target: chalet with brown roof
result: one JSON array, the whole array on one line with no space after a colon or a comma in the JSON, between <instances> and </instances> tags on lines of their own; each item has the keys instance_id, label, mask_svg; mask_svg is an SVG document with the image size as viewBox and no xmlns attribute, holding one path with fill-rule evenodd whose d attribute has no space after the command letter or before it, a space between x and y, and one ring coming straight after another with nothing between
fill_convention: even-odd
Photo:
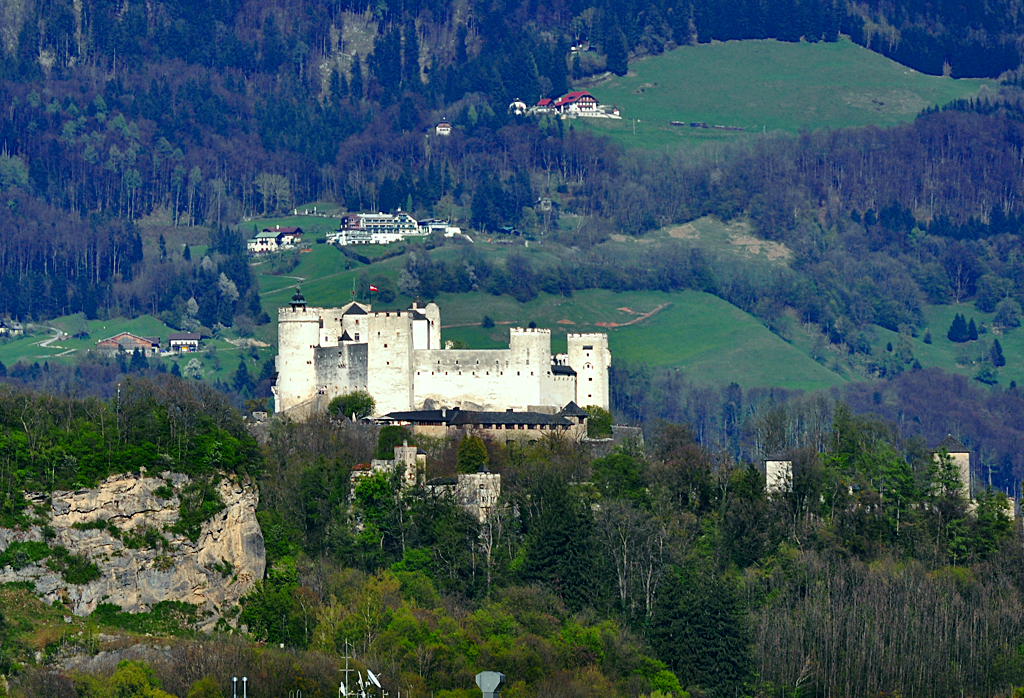
<instances>
[{"instance_id":1,"label":"chalet with brown roof","mask_svg":"<svg viewBox=\"0 0 1024 698\"><path fill-rule=\"evenodd\" d=\"M124 351L130 353L137 349L146 355L154 355L159 351L160 337L141 337L128 332L122 332L97 342L97 349L102 351L115 352Z\"/></svg>"}]
</instances>

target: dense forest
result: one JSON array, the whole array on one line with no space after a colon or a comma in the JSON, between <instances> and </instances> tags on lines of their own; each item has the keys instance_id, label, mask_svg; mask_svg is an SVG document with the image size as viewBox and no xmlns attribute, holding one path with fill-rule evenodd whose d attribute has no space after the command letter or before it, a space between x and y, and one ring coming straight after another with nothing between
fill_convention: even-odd
<instances>
[{"instance_id":1,"label":"dense forest","mask_svg":"<svg viewBox=\"0 0 1024 698\"><path fill-rule=\"evenodd\" d=\"M333 696L340 656L380 672L390 691L469 697L474 673L486 667L508 674L510 695L622 696L831 694L1000 695L1024 681L1019 645L1024 641L1021 545L1002 494L978 486L970 506L954 463L877 416L855 416L843 402L826 403L814 437L787 447L793 475L781 491L766 495L764 476L754 464L700 443L692 428L662 421L646 443L626 442L602 456L586 444L553 437L533 444L487 442L476 458L502 476L502 500L481 523L429 488L401 491L401 473L363 478L349 498L351 469L388 445L413 435L330 417L274 425L261 448L241 433L239 416L200 391L186 400L208 399L207 416L189 429L195 443L214 436L222 444L219 465L203 454L179 461L161 423L189 389L169 378L133 380L132 430L123 427L123 448L154 443L153 452L111 465L106 472L145 467L213 474L241 466L261 487L259 517L266 541L268 572L234 611L254 639L287 646L286 653L250 645L245 638L182 638L149 665L127 663L87 675L24 663L32 628L0 623L0 654L15 696L189 695L205 682L222 692L240 669L264 690ZM108 427L117 403L9 392L3 396L3 413L23 415L26 425L6 419L0 432L7 443L22 439L18 487L48 489L94 482L96 468L72 457L76 442ZM450 476L467 466L460 439L414 437L427 454L428 477ZM92 620L101 627L127 621L101 607ZM89 639L74 635L61 646L88 652ZM245 458L243 467L230 460L228 443ZM125 628L147 629L143 616Z\"/></svg>"},{"instance_id":2,"label":"dense forest","mask_svg":"<svg viewBox=\"0 0 1024 698\"><path fill-rule=\"evenodd\" d=\"M849 346L865 323L916 326L919 300L970 299L984 274L999 278L996 288L1019 296L1014 241L1022 211L1019 193L1021 134L1017 8L1000 2L970 8L909 2L847 6L829 2L681 3L663 3L381 4L370 8L343 3L159 3L148 9L100 2L29 3L6 8L0 18L3 39L0 183L8 205L0 211L0 314L37 320L80 311L91 317L153 313L175 327L252 326L266 321L242 255L240 218L289 210L300 201L333 200L352 210L405 208L423 216L467 209L473 228L492 231L503 225L545 230L533 208L536 197L552 196L565 212L585 217L586 228L562 232L560 242L584 252L612 230L632 234L705 215L749 216L763 235L790 243L798 253L795 277L767 281L730 273L709 274L699 260L693 273L635 276L595 260L567 259L565 268L581 270L564 288L620 288L631 279L648 287L703 287L770 321L777 308L791 306ZM624 72L630 58L707 40L774 37L786 41L837 41L839 33L925 72L1005 77L1000 90L896 128L767 137L724 154L639 156L557 121L525 120L506 114L509 100L556 96L593 72ZM457 125L452 139L424 139L423 131L445 114ZM170 239L144 239L139 220L159 221L179 231ZM494 286L522 298L541 284L527 282ZM192 260L187 243L207 245L206 253Z\"/></svg>"}]
</instances>

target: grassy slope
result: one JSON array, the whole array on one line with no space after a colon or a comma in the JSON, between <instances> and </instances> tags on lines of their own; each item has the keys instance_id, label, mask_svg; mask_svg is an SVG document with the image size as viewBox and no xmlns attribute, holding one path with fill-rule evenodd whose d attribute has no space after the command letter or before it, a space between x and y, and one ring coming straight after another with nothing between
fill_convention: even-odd
<instances>
[{"instance_id":1,"label":"grassy slope","mask_svg":"<svg viewBox=\"0 0 1024 698\"><path fill-rule=\"evenodd\" d=\"M645 362L651 366L676 366L698 382L720 385L736 382L745 388L771 386L811 390L842 384L845 379L812 360L808 355L774 335L755 318L711 294L689 291L675 293L590 291L578 292L571 298L543 295L524 305L509 298L472 294L438 298L442 311L443 339L462 339L474 347L487 348L506 346L509 328L501 324L488 331L477 324L486 313L497 323L525 324L534 320L539 327L552 327L554 350L564 352L566 332L608 332L613 361ZM634 324L611 328L599 326L597 322L624 324L660 307L657 313ZM465 327L449 327L459 321L475 323Z\"/></svg>"},{"instance_id":2,"label":"grassy slope","mask_svg":"<svg viewBox=\"0 0 1024 698\"><path fill-rule=\"evenodd\" d=\"M50 347L41 347L39 343L54 336L53 332L41 325L31 327L28 335L0 343L0 360L9 368L18 363L71 362L79 354L95 348L97 341L125 331L141 336L160 336L166 349L169 334L175 331L156 318L146 315L133 319L116 318L111 320L86 321L82 314L52 320L47 324L70 334L87 331L90 336L84 339L69 338L54 342ZM170 356L162 358L170 371L171 362L177 362L182 370L193 357L201 361L205 378L229 381L243 355L247 358L250 374L259 375L260 363L277 354L273 347L253 349L238 347L222 338L203 340L204 348L214 350L196 355ZM226 338L234 338L229 332ZM257 359L252 358L254 351Z\"/></svg>"},{"instance_id":3,"label":"grassy slope","mask_svg":"<svg viewBox=\"0 0 1024 698\"><path fill-rule=\"evenodd\" d=\"M990 327L994 313L985 313L975 310L972 304L941 306L926 306L924 312L927 327L931 334L932 344L924 344L924 330L913 341L914 355L923 366L937 366L950 373L957 373L973 377L981 365L988 360L989 352L993 339L999 339L1007 365L998 370L999 385L1005 389L1012 380L1024 386L1024 329L1016 328L1003 334L981 333L978 341L956 344L948 340L946 335L955 315L962 312L969 321L973 317L978 326ZM880 339L877 350L884 350L886 342L892 342L894 347L897 340L896 334L879 329L878 334Z\"/></svg>"},{"instance_id":4,"label":"grassy slope","mask_svg":"<svg viewBox=\"0 0 1024 698\"><path fill-rule=\"evenodd\" d=\"M619 106L623 121L577 120L629 147L663 148L675 145L743 138L743 134L670 126L672 120L743 127L748 133L779 130L794 132L804 129L853 127L868 125L889 126L912 120L923 108L971 95L989 81L945 78L924 75L846 40L835 43L794 44L765 40L686 46L632 63L628 74L594 85L590 90L601 102ZM634 136L632 118L639 119Z\"/></svg>"}]
</instances>

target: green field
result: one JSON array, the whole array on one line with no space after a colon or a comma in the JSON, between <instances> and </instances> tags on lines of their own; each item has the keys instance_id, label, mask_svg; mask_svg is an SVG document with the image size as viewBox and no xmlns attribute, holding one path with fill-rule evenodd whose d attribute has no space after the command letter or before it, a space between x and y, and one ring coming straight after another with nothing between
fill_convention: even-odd
<instances>
[{"instance_id":1,"label":"green field","mask_svg":"<svg viewBox=\"0 0 1024 698\"><path fill-rule=\"evenodd\" d=\"M27 335L0 342L0 362L9 368L19 363L70 363L86 352L95 348L98 341L122 332L129 332L142 337L159 336L165 349L169 334L177 331L152 316L146 315L134 319L86 320L82 314L53 319L45 324L28 326ZM202 340L205 351L199 353L150 358L150 362L163 361L168 369L176 362L181 370L194 358L200 362L204 379L230 381L242 356L246 357L250 374L258 375L262 363L276 354L276 348L251 348L238 346L227 340L238 341L229 331L224 336ZM50 328L57 328L69 335L85 332L90 336L78 338L66 336L45 347L40 344L55 337L56 333Z\"/></svg>"},{"instance_id":2,"label":"green field","mask_svg":"<svg viewBox=\"0 0 1024 698\"><path fill-rule=\"evenodd\" d=\"M567 332L608 332L614 357L655 366L676 366L701 383L727 384L734 381L745 387L776 385L796 389L826 388L844 382L845 378L816 362L805 352L771 333L760 321L716 297L703 293L617 292L589 289L567 298L542 294L528 303L519 303L508 295L496 296L483 292L464 294L442 294L436 299L442 311L442 339L463 341L473 348L507 347L509 327L530 324L552 329L554 352L565 352ZM333 246L314 245L312 251L302 256L299 265L285 277L262 274L256 266L264 308L275 321L277 308L286 305L298 284L309 305L331 307L345 303L350 299L353 280L363 271L396 278L405 261L401 256L366 267L345 257ZM689 240L717 253L734 255L754 263L782 264L786 261L757 246L744 223L724 224L710 217L679 228L655 232L640 242L631 239L612 241L609 245L653 244L670 237ZM534 259L535 264L545 264L557 253L548 245L516 248ZM504 258L510 248L484 242L475 244L473 251L487 258ZM455 259L464 252L460 246L445 246L430 253L437 259ZM261 340L274 343L276 330L274 321L256 332ZM413 299L400 296L388 307L407 307ZM497 324L487 330L480 325L486 315ZM657 311L645 320L640 316Z\"/></svg>"},{"instance_id":3,"label":"green field","mask_svg":"<svg viewBox=\"0 0 1024 698\"><path fill-rule=\"evenodd\" d=\"M994 81L926 76L844 39L836 43L794 44L768 40L754 40L684 46L660 55L632 62L626 77L613 77L587 89L604 104L619 106L623 121L581 119L574 122L610 136L627 147L657 148L736 139L755 133L853 127L869 125L890 126L912 120L923 108L974 95L980 86ZM698 122L744 128L744 133L671 126L670 121Z\"/></svg>"},{"instance_id":4,"label":"green field","mask_svg":"<svg viewBox=\"0 0 1024 698\"><path fill-rule=\"evenodd\" d=\"M613 361L643 362L653 367L677 367L696 382L717 385L735 382L745 388L771 386L809 390L826 388L844 383L845 379L811 359L808 355L771 332L757 319L713 295L692 291L671 293L592 290L579 292L568 298L543 295L523 305L509 298L472 294L439 297L443 324L442 339L461 339L474 348L495 348L508 345L508 326L503 323L524 325L531 321L552 329L554 351L564 352L566 332L608 332ZM486 313L498 324L489 331L478 325Z\"/></svg>"},{"instance_id":5,"label":"green field","mask_svg":"<svg viewBox=\"0 0 1024 698\"><path fill-rule=\"evenodd\" d=\"M998 370L999 385L1005 389L1013 381L1024 386L1024 330L1017 328L998 334L990 330L994 313L985 313L975 310L972 304L942 306L924 306L925 324L931 335L932 344L924 343L924 329L920 332L918 337L912 339L914 354L923 366L940 368L949 373L956 373L973 377L987 359L993 340L999 339L1007 365ZM953 343L946 337L954 316L960 312L969 320L973 317L980 330L978 341L962 343ZM895 343L896 334L880 329L879 336L887 335L887 339L881 341L882 347L888 341Z\"/></svg>"}]
</instances>

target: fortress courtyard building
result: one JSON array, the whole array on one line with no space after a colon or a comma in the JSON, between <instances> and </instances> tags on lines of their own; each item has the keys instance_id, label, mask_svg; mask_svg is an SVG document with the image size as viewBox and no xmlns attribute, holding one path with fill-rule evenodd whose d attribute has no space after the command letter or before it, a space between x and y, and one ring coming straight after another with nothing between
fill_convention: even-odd
<instances>
[{"instance_id":1,"label":"fortress courtyard building","mask_svg":"<svg viewBox=\"0 0 1024 698\"><path fill-rule=\"evenodd\" d=\"M375 398L377 415L413 410L449 408L485 411L526 411L554 413L572 401L581 407L594 405L609 409L608 371L611 361L606 333L568 334L567 354L552 355L550 329L511 328L508 349L490 350L445 349L440 342L440 308L433 303L404 310L373 311L370 305L353 302L338 308L308 307L303 296L297 291L288 307L278 309L279 353L276 360L275 411L298 418L323 410L332 398L356 390L367 391Z\"/></svg>"}]
</instances>

